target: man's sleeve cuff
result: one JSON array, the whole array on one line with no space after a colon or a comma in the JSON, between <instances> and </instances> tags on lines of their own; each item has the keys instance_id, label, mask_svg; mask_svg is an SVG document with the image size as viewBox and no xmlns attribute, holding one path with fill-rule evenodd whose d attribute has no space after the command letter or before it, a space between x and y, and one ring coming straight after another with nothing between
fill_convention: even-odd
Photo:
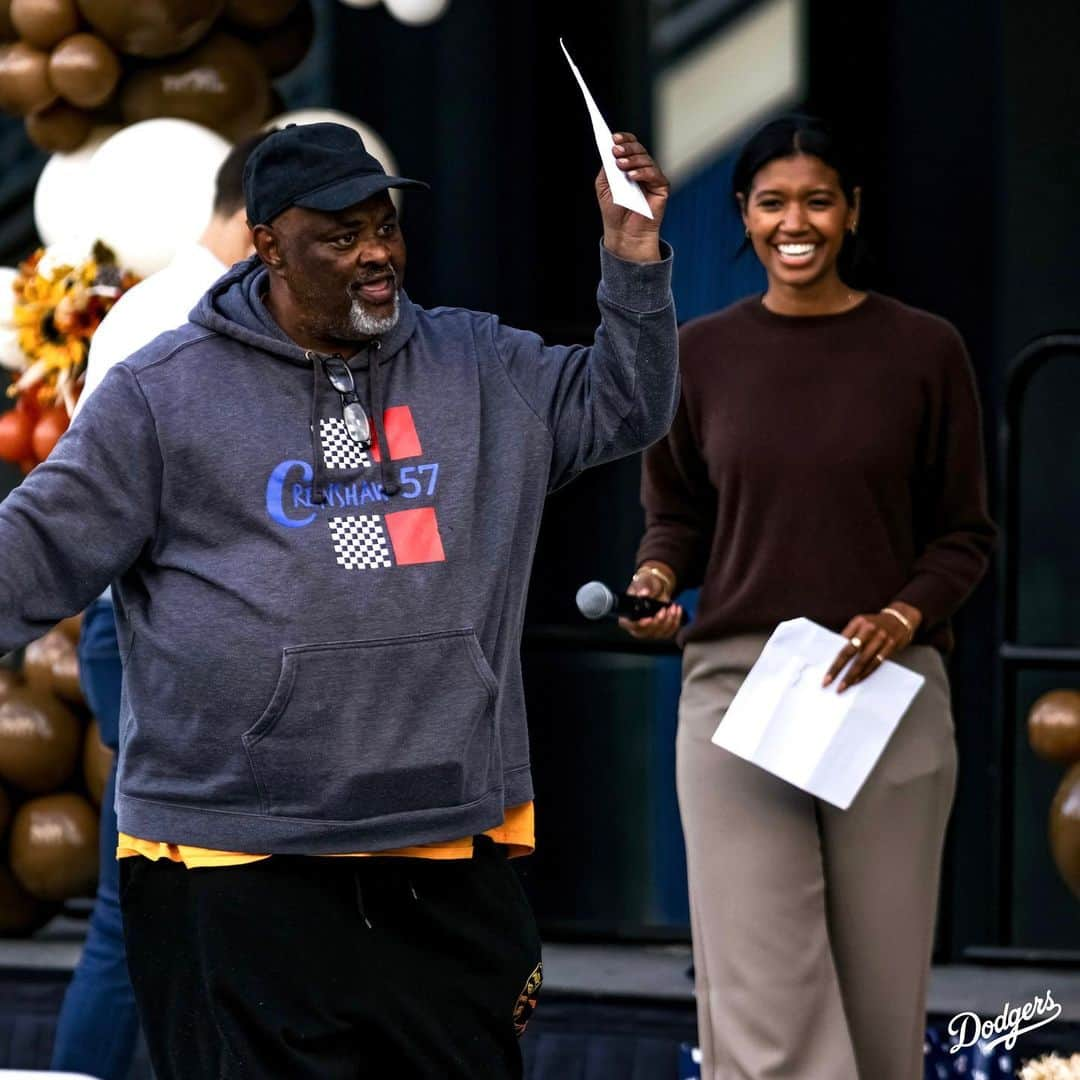
<instances>
[{"instance_id":1,"label":"man's sleeve cuff","mask_svg":"<svg viewBox=\"0 0 1080 1080\"><path fill-rule=\"evenodd\" d=\"M671 284L673 253L669 244L660 240L661 261L643 263L621 259L605 248L601 240L601 275L600 292L605 300L627 310L644 313L662 310L672 303Z\"/></svg>"}]
</instances>

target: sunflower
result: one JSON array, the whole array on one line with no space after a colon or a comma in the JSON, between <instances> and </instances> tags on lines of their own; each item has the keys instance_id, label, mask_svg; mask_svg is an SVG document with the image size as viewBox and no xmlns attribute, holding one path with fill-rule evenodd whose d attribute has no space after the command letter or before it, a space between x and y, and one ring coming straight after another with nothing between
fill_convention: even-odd
<instances>
[{"instance_id":1,"label":"sunflower","mask_svg":"<svg viewBox=\"0 0 1080 1080\"><path fill-rule=\"evenodd\" d=\"M111 250L99 241L88 258L76 264L51 255L41 248L20 265L14 283L14 321L18 343L28 362L7 392L12 398L33 390L36 401L45 404L62 401L71 414L84 376L91 337L119 296L139 280L135 275L121 271Z\"/></svg>"}]
</instances>

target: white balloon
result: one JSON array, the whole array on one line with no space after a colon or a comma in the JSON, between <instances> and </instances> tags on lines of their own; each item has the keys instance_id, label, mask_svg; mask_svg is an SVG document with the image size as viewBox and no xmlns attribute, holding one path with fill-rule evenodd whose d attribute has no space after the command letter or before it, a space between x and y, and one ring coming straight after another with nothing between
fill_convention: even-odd
<instances>
[{"instance_id":1,"label":"white balloon","mask_svg":"<svg viewBox=\"0 0 1080 1080\"><path fill-rule=\"evenodd\" d=\"M320 108L306 108L286 112L270 120L264 125L264 129L282 128L290 124L335 123L350 127L361 135L366 148L383 166L388 175L398 175L398 166L388 147L373 129L355 117L337 110Z\"/></svg>"},{"instance_id":2,"label":"white balloon","mask_svg":"<svg viewBox=\"0 0 1080 1080\"><path fill-rule=\"evenodd\" d=\"M387 10L398 20L409 25L418 26L425 25L435 21L444 14L449 4L449 0L384 0Z\"/></svg>"},{"instance_id":3,"label":"white balloon","mask_svg":"<svg viewBox=\"0 0 1080 1080\"><path fill-rule=\"evenodd\" d=\"M81 238L61 240L46 247L37 265L37 272L42 278L50 279L60 270L69 271L79 266L90 258L92 253L92 245Z\"/></svg>"},{"instance_id":4,"label":"white balloon","mask_svg":"<svg viewBox=\"0 0 1080 1080\"><path fill-rule=\"evenodd\" d=\"M0 267L0 329L14 327L14 298L13 284L17 274L17 270L9 267Z\"/></svg>"},{"instance_id":5,"label":"white balloon","mask_svg":"<svg viewBox=\"0 0 1080 1080\"><path fill-rule=\"evenodd\" d=\"M14 371L21 371L29 365L29 359L18 344L17 331L13 328L5 326L0 328L0 367Z\"/></svg>"},{"instance_id":6,"label":"white balloon","mask_svg":"<svg viewBox=\"0 0 1080 1080\"><path fill-rule=\"evenodd\" d=\"M54 153L47 161L36 185L34 199L34 215L37 231L44 245L87 235L92 232L94 209L89 196L88 172L91 159L103 142L118 130L116 124L96 127L80 148L70 153Z\"/></svg>"},{"instance_id":7,"label":"white balloon","mask_svg":"<svg viewBox=\"0 0 1080 1080\"><path fill-rule=\"evenodd\" d=\"M181 247L198 241L211 217L217 170L230 150L230 143L215 132L190 121L174 118L154 118L125 127L106 140L92 157L89 170L90 197L93 207L93 235L113 249L121 266L145 277L164 267Z\"/></svg>"}]
</instances>

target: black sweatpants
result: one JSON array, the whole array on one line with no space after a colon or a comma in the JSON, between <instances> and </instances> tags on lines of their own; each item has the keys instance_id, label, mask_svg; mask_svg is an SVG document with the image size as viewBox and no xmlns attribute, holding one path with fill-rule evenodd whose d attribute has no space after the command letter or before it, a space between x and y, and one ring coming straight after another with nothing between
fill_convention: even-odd
<instances>
[{"instance_id":1,"label":"black sweatpants","mask_svg":"<svg viewBox=\"0 0 1080 1080\"><path fill-rule=\"evenodd\" d=\"M540 943L531 909L502 848L479 836L473 859L442 861L392 857L344 858L279 856L243 866L197 869L133 856L120 861L121 895L129 969L157 1080L396 1078L499 1080L523 1075L517 1038L533 1006L540 979Z\"/></svg>"}]
</instances>

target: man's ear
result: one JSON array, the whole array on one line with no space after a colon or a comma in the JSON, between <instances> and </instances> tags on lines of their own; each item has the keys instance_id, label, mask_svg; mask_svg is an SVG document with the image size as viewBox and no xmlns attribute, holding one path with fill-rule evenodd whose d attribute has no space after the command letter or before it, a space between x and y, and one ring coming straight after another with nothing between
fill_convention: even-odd
<instances>
[{"instance_id":1,"label":"man's ear","mask_svg":"<svg viewBox=\"0 0 1080 1080\"><path fill-rule=\"evenodd\" d=\"M285 261L280 240L271 226L264 224L255 225L252 231L252 240L256 252L261 260L271 272L278 272L284 267Z\"/></svg>"}]
</instances>

